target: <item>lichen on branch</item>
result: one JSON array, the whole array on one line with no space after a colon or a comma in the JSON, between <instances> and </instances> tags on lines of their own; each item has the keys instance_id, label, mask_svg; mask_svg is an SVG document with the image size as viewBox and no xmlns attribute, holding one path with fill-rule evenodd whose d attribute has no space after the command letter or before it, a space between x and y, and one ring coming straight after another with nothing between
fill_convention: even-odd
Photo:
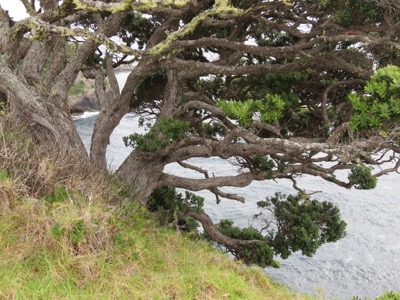
<instances>
[{"instance_id":1,"label":"lichen on branch","mask_svg":"<svg viewBox=\"0 0 400 300\"><path fill-rule=\"evenodd\" d=\"M46 22L37 17L32 17L23 21L23 25L32 30L32 38L37 39L43 35L47 33L53 34L57 34L61 36L70 37L74 37L78 36L90 39L98 43L103 45L113 52L119 52L136 56L142 56L142 51L133 49L124 45L119 44L114 41L103 34L96 32L92 32L88 30L77 28L70 28L59 26L54 25Z\"/></svg>"},{"instance_id":2,"label":"lichen on branch","mask_svg":"<svg viewBox=\"0 0 400 300\"><path fill-rule=\"evenodd\" d=\"M189 4L191 0L168 0L164 1L160 0L145 0L139 1L129 0L125 0L119 3L108 3L100 1L86 0L71 0L76 5L77 9L85 9L93 11L108 11L114 13L133 10L140 11L146 11L152 9L167 7L167 8L172 6L177 7L183 7Z\"/></svg>"},{"instance_id":3,"label":"lichen on branch","mask_svg":"<svg viewBox=\"0 0 400 300\"><path fill-rule=\"evenodd\" d=\"M152 48L149 53L153 55L159 55L167 51L173 42L191 33L197 28L199 24L206 19L211 16L215 16L223 14L229 14L235 16L245 13L243 12L245 11L232 7L229 2L231 1L221 0L223 1L216 1L215 5L210 9L203 12L194 17L190 22L186 24L180 29L169 34L167 38L163 41Z\"/></svg>"}]
</instances>

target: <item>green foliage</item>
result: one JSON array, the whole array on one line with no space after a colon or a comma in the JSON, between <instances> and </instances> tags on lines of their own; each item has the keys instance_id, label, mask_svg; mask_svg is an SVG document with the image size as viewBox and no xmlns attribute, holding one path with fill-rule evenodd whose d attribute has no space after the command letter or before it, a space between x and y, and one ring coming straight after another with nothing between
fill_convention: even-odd
<instances>
[{"instance_id":1,"label":"green foliage","mask_svg":"<svg viewBox=\"0 0 400 300\"><path fill-rule=\"evenodd\" d=\"M166 147L174 142L182 140L186 138L192 134L194 130L190 125L190 122L179 120L169 117L163 117L158 124L154 127L146 134L141 134L135 133L122 138L126 146L136 147L138 149L144 152L156 152Z\"/></svg>"},{"instance_id":2,"label":"green foliage","mask_svg":"<svg viewBox=\"0 0 400 300\"><path fill-rule=\"evenodd\" d=\"M0 169L0 182L5 181L9 178L9 173L7 169Z\"/></svg>"},{"instance_id":3,"label":"green foliage","mask_svg":"<svg viewBox=\"0 0 400 300\"><path fill-rule=\"evenodd\" d=\"M276 262L273 258L274 251L266 242L258 241L247 245L243 245L240 250L236 253L237 257L244 262L249 265L253 264L264 268L268 266L276 268L280 266L278 262Z\"/></svg>"},{"instance_id":4,"label":"green foliage","mask_svg":"<svg viewBox=\"0 0 400 300\"><path fill-rule=\"evenodd\" d=\"M355 24L375 24L382 20L384 10L372 2L363 0L322 0L320 2L323 9L327 12L333 13L337 22L343 26L348 27Z\"/></svg>"},{"instance_id":5,"label":"green foliage","mask_svg":"<svg viewBox=\"0 0 400 300\"><path fill-rule=\"evenodd\" d=\"M371 174L372 168L367 166L358 165L351 168L351 172L348 177L348 178L351 182L355 184L356 189L365 190L374 189L376 186L377 182L377 178Z\"/></svg>"},{"instance_id":6,"label":"green foliage","mask_svg":"<svg viewBox=\"0 0 400 300\"><path fill-rule=\"evenodd\" d=\"M177 209L180 211L186 211L190 209L197 212L201 212L204 205L204 198L201 197L187 191L185 191L185 195L176 191L175 187L162 187L158 188L153 192L148 201L148 208L152 211L161 210L159 209L169 210L173 210Z\"/></svg>"},{"instance_id":7,"label":"green foliage","mask_svg":"<svg viewBox=\"0 0 400 300\"><path fill-rule=\"evenodd\" d=\"M352 24L353 21L352 14L351 10L347 9L340 9L337 11L336 12L335 16L337 21L343 26L348 27Z\"/></svg>"},{"instance_id":8,"label":"green foliage","mask_svg":"<svg viewBox=\"0 0 400 300\"><path fill-rule=\"evenodd\" d=\"M394 121L398 121L400 118L400 67L389 65L378 70L365 85L363 94L352 93L348 96L354 111L350 120L350 125L353 130L379 128L386 125L390 125Z\"/></svg>"},{"instance_id":9,"label":"green foliage","mask_svg":"<svg viewBox=\"0 0 400 300\"><path fill-rule=\"evenodd\" d=\"M390 292L392 291L388 292L381 296L376 298L375 300L400 300L400 292Z\"/></svg>"},{"instance_id":10,"label":"green foliage","mask_svg":"<svg viewBox=\"0 0 400 300\"><path fill-rule=\"evenodd\" d=\"M84 221L83 219L75 222L69 233L70 238L72 243L75 245L79 244L81 242L84 240L84 230L85 226Z\"/></svg>"},{"instance_id":11,"label":"green foliage","mask_svg":"<svg viewBox=\"0 0 400 300\"><path fill-rule=\"evenodd\" d=\"M85 82L82 80L79 81L79 82L71 86L71 87L68 92L68 94L72 96L72 95L83 94L85 91Z\"/></svg>"},{"instance_id":12,"label":"green foliage","mask_svg":"<svg viewBox=\"0 0 400 300\"><path fill-rule=\"evenodd\" d=\"M328 242L334 242L345 236L345 231L346 223L340 219L340 209L327 201L320 202L312 199L307 195L300 194L287 196L276 192L275 196L266 198L266 201L261 201L257 203L259 207L269 211L273 216L276 228L267 228L269 241L275 252L285 259L294 252L301 251L303 255L312 256L321 245ZM263 213L256 215L256 218L264 218Z\"/></svg>"},{"instance_id":13,"label":"green foliage","mask_svg":"<svg viewBox=\"0 0 400 300\"><path fill-rule=\"evenodd\" d=\"M273 175L273 169L277 167L278 169L282 167L281 165L277 165L274 161L264 156L254 156L252 157L251 158L251 162L252 168L256 169L254 170L259 170L267 172L267 179L271 179Z\"/></svg>"},{"instance_id":14,"label":"green foliage","mask_svg":"<svg viewBox=\"0 0 400 300\"><path fill-rule=\"evenodd\" d=\"M346 223L340 219L340 210L331 203L326 201L322 202L310 199L308 195L301 194L288 196L277 193L272 197L268 197L265 201L261 201L256 204L264 211L255 216L255 219L265 222L264 230L268 233L265 235L253 227L241 228L234 226L232 221L228 220L221 220L216 226L221 233L228 237L249 242L243 242L240 247L233 249L228 249L237 258L242 260L248 264L256 264L262 267L269 266L280 267L273 259L273 255L279 255L286 260L293 252L301 251L303 255L312 256L321 245L328 242L334 242L345 236L345 231Z\"/></svg>"},{"instance_id":15,"label":"green foliage","mask_svg":"<svg viewBox=\"0 0 400 300\"><path fill-rule=\"evenodd\" d=\"M224 131L224 128L218 123L217 122L213 123L209 122L211 123L204 123L202 124L204 129L207 134L215 137L216 136L219 134L219 135L223 135Z\"/></svg>"},{"instance_id":16,"label":"green foliage","mask_svg":"<svg viewBox=\"0 0 400 300\"><path fill-rule=\"evenodd\" d=\"M275 169L276 165L274 161L264 156L253 156L251 160L254 167L260 170L265 171L271 171L274 167Z\"/></svg>"},{"instance_id":17,"label":"green foliage","mask_svg":"<svg viewBox=\"0 0 400 300\"><path fill-rule=\"evenodd\" d=\"M264 236L256 229L252 227L242 228L238 228L240 227L233 226L234 222L230 220L226 219L222 219L216 225L216 226L220 232L229 237L237 239L250 240L265 240L265 236Z\"/></svg>"},{"instance_id":18,"label":"green foliage","mask_svg":"<svg viewBox=\"0 0 400 300\"><path fill-rule=\"evenodd\" d=\"M283 110L285 106L285 103L279 95L267 94L263 100L257 100L249 99L245 101L225 101L221 100L217 102L217 106L219 106L229 118L233 119L238 121L241 126L248 127L252 122L254 118L258 115L259 119L263 122L268 123L272 123L278 120L282 115Z\"/></svg>"},{"instance_id":19,"label":"green foliage","mask_svg":"<svg viewBox=\"0 0 400 300\"><path fill-rule=\"evenodd\" d=\"M190 210L198 212L202 212L204 204L204 198L201 197L187 191L183 194L176 191L175 187L160 187L155 190L150 197L147 204L148 209L153 212L157 212L158 218L162 225L167 225L173 222L174 213L184 212ZM187 232L196 231L198 226L197 222L193 218L185 217L179 217L177 221L180 228Z\"/></svg>"},{"instance_id":20,"label":"green foliage","mask_svg":"<svg viewBox=\"0 0 400 300\"><path fill-rule=\"evenodd\" d=\"M51 228L51 231L52 235L56 237L59 236L63 235L65 232L66 231L65 228L62 228L59 223L54 224Z\"/></svg>"},{"instance_id":21,"label":"green foliage","mask_svg":"<svg viewBox=\"0 0 400 300\"><path fill-rule=\"evenodd\" d=\"M241 260L245 263L250 265L253 264L263 267L270 266L278 268L279 264L273 260L274 251L268 243L267 238L261 234L258 230L252 227L242 228L237 227L233 225L233 221L229 220L222 220L216 224L216 228L223 234L228 237L236 239L252 241L257 240L253 243L244 243L240 247L233 250L228 248L228 250L232 251L236 258Z\"/></svg>"},{"instance_id":22,"label":"green foliage","mask_svg":"<svg viewBox=\"0 0 400 300\"><path fill-rule=\"evenodd\" d=\"M165 69L161 69L144 78L140 83L136 89L134 94L132 97L130 105L133 107L135 107L139 101L139 103L150 103L154 101L160 100L160 95L164 94L164 90L167 82L167 77Z\"/></svg>"},{"instance_id":23,"label":"green foliage","mask_svg":"<svg viewBox=\"0 0 400 300\"><path fill-rule=\"evenodd\" d=\"M52 203L59 202L63 202L69 199L69 193L68 191L65 187L61 186L60 186L55 188L54 192L44 195L43 199L47 202Z\"/></svg>"},{"instance_id":24,"label":"green foliage","mask_svg":"<svg viewBox=\"0 0 400 300\"><path fill-rule=\"evenodd\" d=\"M145 18L142 13L138 12L132 11L125 17L121 25L122 29L118 32L118 36L128 47L136 43L139 49L142 50L154 29L157 24L153 19Z\"/></svg>"}]
</instances>

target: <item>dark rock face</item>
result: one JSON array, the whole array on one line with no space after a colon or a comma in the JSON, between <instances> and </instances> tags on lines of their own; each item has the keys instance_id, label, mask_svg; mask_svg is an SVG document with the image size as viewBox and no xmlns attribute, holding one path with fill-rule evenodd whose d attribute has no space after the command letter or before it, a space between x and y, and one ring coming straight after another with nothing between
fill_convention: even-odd
<instances>
[{"instance_id":1,"label":"dark rock face","mask_svg":"<svg viewBox=\"0 0 400 300\"><path fill-rule=\"evenodd\" d=\"M100 104L96 97L84 96L83 96L80 101L75 102L73 108L79 108L83 110L81 111L96 111L100 110Z\"/></svg>"},{"instance_id":2,"label":"dark rock face","mask_svg":"<svg viewBox=\"0 0 400 300\"><path fill-rule=\"evenodd\" d=\"M82 114L84 113L84 109L80 107L76 106L72 106L71 108L70 106L70 114Z\"/></svg>"}]
</instances>

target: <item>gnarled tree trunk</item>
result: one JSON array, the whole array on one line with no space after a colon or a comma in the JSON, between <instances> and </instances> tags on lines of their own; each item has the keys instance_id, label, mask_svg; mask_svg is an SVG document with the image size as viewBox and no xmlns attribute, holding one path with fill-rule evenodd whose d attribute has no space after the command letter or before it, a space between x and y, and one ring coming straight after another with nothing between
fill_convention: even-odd
<instances>
[{"instance_id":1,"label":"gnarled tree trunk","mask_svg":"<svg viewBox=\"0 0 400 300\"><path fill-rule=\"evenodd\" d=\"M145 205L148 199L148 198L154 190L159 186L162 173L165 163L154 155L143 153L138 150L133 150L117 171L117 175L127 181L134 189L136 200Z\"/></svg>"},{"instance_id":2,"label":"gnarled tree trunk","mask_svg":"<svg viewBox=\"0 0 400 300\"><path fill-rule=\"evenodd\" d=\"M21 78L15 75L7 65L4 59L0 58L0 90L5 94L10 105L12 118L17 122L23 124L27 124L32 133L33 137L43 144L54 144L59 150L73 155L86 156L86 152L83 144L77 132L72 120L64 103L51 101L45 96L40 94L31 86Z\"/></svg>"}]
</instances>

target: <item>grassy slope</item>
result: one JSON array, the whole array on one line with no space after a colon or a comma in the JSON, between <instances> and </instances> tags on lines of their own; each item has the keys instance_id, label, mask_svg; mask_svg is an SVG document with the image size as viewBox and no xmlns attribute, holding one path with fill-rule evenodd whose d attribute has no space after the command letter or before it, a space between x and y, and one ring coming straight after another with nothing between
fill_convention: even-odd
<instances>
[{"instance_id":1,"label":"grassy slope","mask_svg":"<svg viewBox=\"0 0 400 300\"><path fill-rule=\"evenodd\" d=\"M80 163L53 153L50 149L38 148L18 130L4 128L0 121L0 299L304 299L290 293L284 288L272 283L262 271L245 267L213 249L206 242L176 233L169 229L159 228L149 213L129 199L129 194L115 178L91 170Z\"/></svg>"}]
</instances>

